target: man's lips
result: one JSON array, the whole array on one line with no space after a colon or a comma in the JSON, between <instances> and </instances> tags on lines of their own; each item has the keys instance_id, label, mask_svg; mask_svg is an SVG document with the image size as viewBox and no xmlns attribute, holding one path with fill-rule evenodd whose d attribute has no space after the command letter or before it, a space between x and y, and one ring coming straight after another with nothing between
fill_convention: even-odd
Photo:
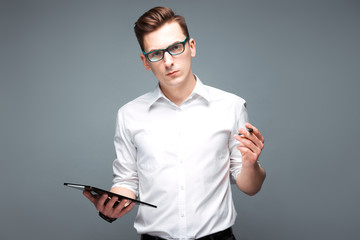
<instances>
[{"instance_id":1,"label":"man's lips","mask_svg":"<svg viewBox=\"0 0 360 240\"><path fill-rule=\"evenodd\" d=\"M168 73L167 72L166 76L172 76L177 75L175 74L179 71L173 71Z\"/></svg>"}]
</instances>

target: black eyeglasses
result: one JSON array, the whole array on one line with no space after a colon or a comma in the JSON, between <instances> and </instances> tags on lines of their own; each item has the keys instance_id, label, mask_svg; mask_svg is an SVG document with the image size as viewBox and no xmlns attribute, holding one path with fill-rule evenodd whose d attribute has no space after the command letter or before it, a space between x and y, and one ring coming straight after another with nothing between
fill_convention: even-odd
<instances>
[{"instance_id":1,"label":"black eyeglasses","mask_svg":"<svg viewBox=\"0 0 360 240\"><path fill-rule=\"evenodd\" d=\"M184 41L173 44L169 46L165 49L160 49L151 51L147 53L146 54L143 50L143 53L147 59L151 62L156 62L162 60L164 57L165 52L167 52L171 55L173 56L178 55L184 52L185 48L185 44L188 39L188 37L186 37Z\"/></svg>"}]
</instances>

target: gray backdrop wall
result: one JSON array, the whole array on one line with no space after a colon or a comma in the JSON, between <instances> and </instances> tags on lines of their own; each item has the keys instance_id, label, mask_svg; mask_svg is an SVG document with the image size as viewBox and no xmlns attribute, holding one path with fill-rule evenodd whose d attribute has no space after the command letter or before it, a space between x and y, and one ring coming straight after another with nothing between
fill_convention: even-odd
<instances>
[{"instance_id":1,"label":"gray backdrop wall","mask_svg":"<svg viewBox=\"0 0 360 240\"><path fill-rule=\"evenodd\" d=\"M92 184L109 189L112 178L112 163L114 156L113 140L116 111L120 106L155 87L157 79L144 69L139 57L140 51L132 30L133 24L142 13L154 6L167 5L186 17L191 35L197 42L197 55L193 63L194 72L207 84L239 95L247 100L250 119L262 132L266 139L266 145L260 160L268 175L262 191L254 197L249 197L233 188L236 207L239 214L234 230L237 239L359 239L359 155L360 113L359 109L360 71L360 2L355 0L250 1L146 1L104 1L0 0L0 106L1 210L0 225L1 239L138 239L132 224L136 210L111 225L98 217L95 209L79 191L64 187L62 182L75 182Z\"/></svg>"}]
</instances>

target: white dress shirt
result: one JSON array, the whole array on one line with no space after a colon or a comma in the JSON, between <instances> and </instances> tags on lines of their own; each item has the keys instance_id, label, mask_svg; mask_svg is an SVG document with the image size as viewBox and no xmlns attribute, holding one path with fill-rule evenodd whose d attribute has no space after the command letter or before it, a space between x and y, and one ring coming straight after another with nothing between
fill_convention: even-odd
<instances>
[{"instance_id":1,"label":"white dress shirt","mask_svg":"<svg viewBox=\"0 0 360 240\"><path fill-rule=\"evenodd\" d=\"M137 98L120 108L117 116L116 131L114 140L116 153L116 158L113 163L113 170L114 174L113 187L124 187L130 189L143 201L156 205L156 208L140 205L134 226L139 234L147 234L164 238L194 239L221 231L233 225L237 214L233 203L230 183L235 180L241 168L241 154L237 148L238 142L232 137L248 120L245 101L237 96L205 85L197 78L196 85L192 93L179 107L167 99L158 87L153 91Z\"/></svg>"}]
</instances>

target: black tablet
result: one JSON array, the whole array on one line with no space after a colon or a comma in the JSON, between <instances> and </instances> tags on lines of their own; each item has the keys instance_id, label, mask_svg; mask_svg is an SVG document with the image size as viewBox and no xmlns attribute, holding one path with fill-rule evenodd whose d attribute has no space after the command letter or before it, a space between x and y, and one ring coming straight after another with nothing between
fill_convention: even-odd
<instances>
[{"instance_id":1,"label":"black tablet","mask_svg":"<svg viewBox=\"0 0 360 240\"><path fill-rule=\"evenodd\" d=\"M70 183L64 183L64 185L70 187L81 190L85 190L90 192L94 195L98 195L100 196L106 193L109 197L117 196L119 201L120 200L123 199L127 199L133 201L137 204L139 204L149 206L155 208L157 208L157 206L141 201L124 196L107 191L102 189L87 185L78 184Z\"/></svg>"}]
</instances>

